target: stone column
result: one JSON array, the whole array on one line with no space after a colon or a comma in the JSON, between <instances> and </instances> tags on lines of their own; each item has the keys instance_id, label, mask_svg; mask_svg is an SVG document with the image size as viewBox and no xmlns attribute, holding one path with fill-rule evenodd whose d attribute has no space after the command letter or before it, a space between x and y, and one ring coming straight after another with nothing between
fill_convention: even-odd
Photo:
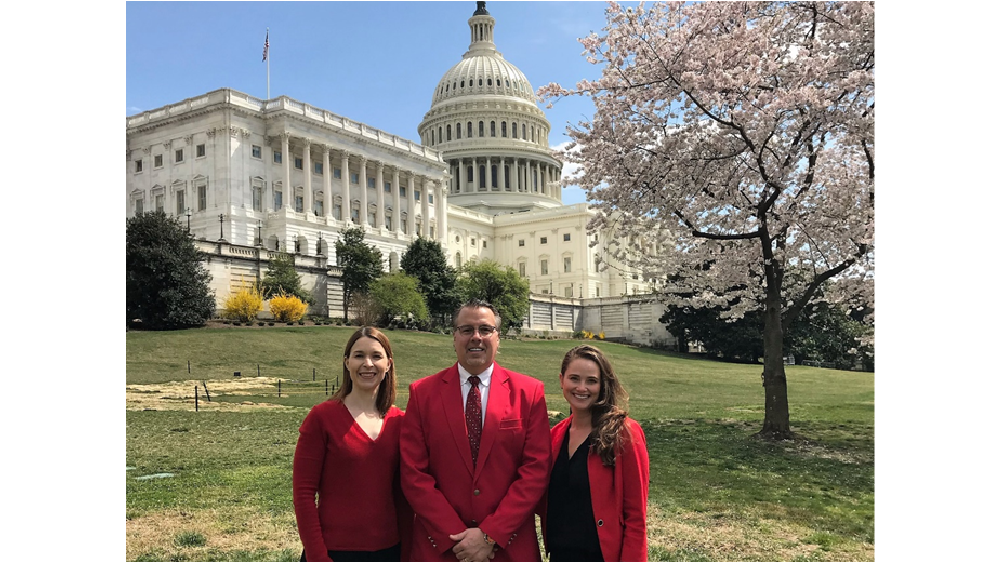
<instances>
[{"instance_id":1,"label":"stone column","mask_svg":"<svg viewBox=\"0 0 1000 562\"><path fill-rule=\"evenodd\" d=\"M377 206L376 215L376 229L379 231L385 229L385 209L384 186L384 163L380 161L377 163L376 188L376 202Z\"/></svg>"},{"instance_id":2,"label":"stone column","mask_svg":"<svg viewBox=\"0 0 1000 562\"><path fill-rule=\"evenodd\" d=\"M458 172L457 177L458 193L465 193L465 175L463 163L461 157L458 161Z\"/></svg>"},{"instance_id":3,"label":"stone column","mask_svg":"<svg viewBox=\"0 0 1000 562\"><path fill-rule=\"evenodd\" d=\"M323 201L324 215L328 219L332 217L333 200L332 193L332 172L330 154L331 149L329 145L322 145L324 159L323 162L323 171L324 185L323 189L324 197Z\"/></svg>"},{"instance_id":4,"label":"stone column","mask_svg":"<svg viewBox=\"0 0 1000 562\"><path fill-rule=\"evenodd\" d=\"M342 202L341 215L340 220L349 221L351 205L350 192L349 154L347 151L343 151L341 157L341 194Z\"/></svg>"},{"instance_id":5,"label":"stone column","mask_svg":"<svg viewBox=\"0 0 1000 562\"><path fill-rule=\"evenodd\" d=\"M506 178L504 169L505 165L506 158L501 157L498 166L498 188L501 192L506 190Z\"/></svg>"},{"instance_id":6,"label":"stone column","mask_svg":"<svg viewBox=\"0 0 1000 562\"><path fill-rule=\"evenodd\" d=\"M314 197L311 186L311 142L307 139L303 139L304 146L303 149L303 170L304 178L303 185L304 189L303 198L303 212L308 214L312 212L312 208Z\"/></svg>"},{"instance_id":7,"label":"stone column","mask_svg":"<svg viewBox=\"0 0 1000 562\"><path fill-rule=\"evenodd\" d=\"M400 172L398 167L394 167L393 170L392 195L393 199L394 231L398 233L402 233L401 226L401 215L402 211L401 204L401 200L399 192L400 186Z\"/></svg>"},{"instance_id":8,"label":"stone column","mask_svg":"<svg viewBox=\"0 0 1000 562\"><path fill-rule=\"evenodd\" d=\"M290 162L291 158L289 152L289 146L290 134L287 132L282 132L281 137L283 173L283 193L285 200L284 205L292 205L294 210L294 192L291 184L290 175Z\"/></svg>"},{"instance_id":9,"label":"stone column","mask_svg":"<svg viewBox=\"0 0 1000 562\"><path fill-rule=\"evenodd\" d=\"M447 198L449 194L442 180L440 187L436 204L436 215L438 230L438 239L445 251L447 247Z\"/></svg>"},{"instance_id":10,"label":"stone column","mask_svg":"<svg viewBox=\"0 0 1000 562\"><path fill-rule=\"evenodd\" d=\"M521 191L519 170L518 163L519 159L515 157L512 162L512 191L519 192Z\"/></svg>"},{"instance_id":11,"label":"stone column","mask_svg":"<svg viewBox=\"0 0 1000 562\"><path fill-rule=\"evenodd\" d=\"M423 176L422 181L421 214L422 218L421 236L427 239L430 239L429 233L430 223L429 203L430 189L433 184L429 178Z\"/></svg>"},{"instance_id":12,"label":"stone column","mask_svg":"<svg viewBox=\"0 0 1000 562\"><path fill-rule=\"evenodd\" d=\"M491 191L494 189L492 183L492 157L487 157L486 164L486 190Z\"/></svg>"},{"instance_id":13,"label":"stone column","mask_svg":"<svg viewBox=\"0 0 1000 562\"><path fill-rule=\"evenodd\" d=\"M407 181L407 208L408 222L407 235L412 238L416 237L415 227L416 221L415 194L415 177L413 173L409 173Z\"/></svg>"},{"instance_id":14,"label":"stone column","mask_svg":"<svg viewBox=\"0 0 1000 562\"><path fill-rule=\"evenodd\" d=\"M367 160L364 156L360 156L359 172L360 194L359 200L360 204L359 219L360 225L367 230L367 173L366 166Z\"/></svg>"}]
</instances>

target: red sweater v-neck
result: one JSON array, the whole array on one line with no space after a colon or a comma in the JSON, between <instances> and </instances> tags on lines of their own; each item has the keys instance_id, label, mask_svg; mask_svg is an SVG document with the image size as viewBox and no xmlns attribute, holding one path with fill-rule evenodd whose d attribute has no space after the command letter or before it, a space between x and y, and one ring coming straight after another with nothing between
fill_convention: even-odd
<instances>
[{"instance_id":1,"label":"red sweater v-neck","mask_svg":"<svg viewBox=\"0 0 1000 562\"><path fill-rule=\"evenodd\" d=\"M408 510L408 506L399 507L399 437L403 412L393 405L387 414L379 437L373 441L355 422L347 407L340 401L328 400L313 407L302 423L293 461L293 501L299 534L309 561L326 560L328 550L372 551L388 548L400 542L397 511ZM315 499L317 492L320 498L318 508Z\"/></svg>"}]
</instances>

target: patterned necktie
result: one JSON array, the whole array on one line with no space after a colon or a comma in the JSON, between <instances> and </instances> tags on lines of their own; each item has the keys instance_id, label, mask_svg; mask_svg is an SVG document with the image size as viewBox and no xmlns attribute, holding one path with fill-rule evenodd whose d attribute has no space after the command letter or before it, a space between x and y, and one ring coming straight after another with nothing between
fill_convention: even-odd
<instances>
[{"instance_id":1,"label":"patterned necktie","mask_svg":"<svg viewBox=\"0 0 1000 562\"><path fill-rule=\"evenodd\" d=\"M472 386L468 395L466 407L466 417L467 427L473 463L474 467L477 462L482 432L483 427L482 420L481 394L479 389L480 377L473 375L468 378L468 380Z\"/></svg>"}]
</instances>

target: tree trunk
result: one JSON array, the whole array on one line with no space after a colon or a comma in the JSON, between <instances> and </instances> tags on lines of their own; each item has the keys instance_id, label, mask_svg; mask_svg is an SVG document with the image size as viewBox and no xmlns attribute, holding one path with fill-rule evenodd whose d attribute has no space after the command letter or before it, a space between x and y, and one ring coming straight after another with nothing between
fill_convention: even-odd
<instances>
[{"instance_id":1,"label":"tree trunk","mask_svg":"<svg viewBox=\"0 0 1000 562\"><path fill-rule=\"evenodd\" d=\"M783 337L780 292L768 290L763 327L764 368L762 376L765 398L764 422L763 427L757 435L762 438L774 440L791 439L787 393L787 386L783 358Z\"/></svg>"}]
</instances>

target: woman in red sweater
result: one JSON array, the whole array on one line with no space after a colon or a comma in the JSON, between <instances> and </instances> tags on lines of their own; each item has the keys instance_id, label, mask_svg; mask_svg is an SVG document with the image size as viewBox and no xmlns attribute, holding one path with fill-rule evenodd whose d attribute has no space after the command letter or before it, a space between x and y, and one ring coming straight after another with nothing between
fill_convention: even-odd
<instances>
[{"instance_id":1,"label":"woman in red sweater","mask_svg":"<svg viewBox=\"0 0 1000 562\"><path fill-rule=\"evenodd\" d=\"M388 338L374 327L363 327L351 336L346 345L343 363L343 385L330 399L313 407L302 423L293 461L293 500L299 535L304 548L301 562L355 562L398 562L408 555L409 534L412 528L412 512L402 495L399 483L399 437L403 412L394 405L396 382L391 348Z\"/></svg>"},{"instance_id":2,"label":"woman in red sweater","mask_svg":"<svg viewBox=\"0 0 1000 562\"><path fill-rule=\"evenodd\" d=\"M559 377L561 390L571 409L571 416L551 429L552 469L548 491L540 506L543 535L551 562L646 562L648 555L646 531L646 511L649 483L649 462L644 433L638 423L627 417L627 395L608 360L598 348L581 344L565 354Z\"/></svg>"}]
</instances>

